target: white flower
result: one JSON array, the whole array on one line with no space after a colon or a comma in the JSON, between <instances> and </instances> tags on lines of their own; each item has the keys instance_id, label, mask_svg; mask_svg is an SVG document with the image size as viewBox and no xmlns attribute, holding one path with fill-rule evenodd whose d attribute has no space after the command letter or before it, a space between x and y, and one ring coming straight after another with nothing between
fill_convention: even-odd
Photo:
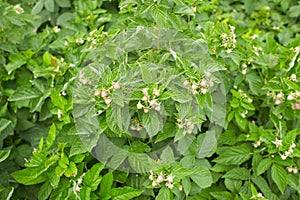
<instances>
[{"instance_id":1,"label":"white flower","mask_svg":"<svg viewBox=\"0 0 300 200\"><path fill-rule=\"evenodd\" d=\"M164 177L162 173L162 171L158 176L156 180L156 182L160 183L164 181Z\"/></svg>"},{"instance_id":2,"label":"white flower","mask_svg":"<svg viewBox=\"0 0 300 200\"><path fill-rule=\"evenodd\" d=\"M69 45L68 41L64 41L64 45L66 46L70 46Z\"/></svg>"},{"instance_id":3,"label":"white flower","mask_svg":"<svg viewBox=\"0 0 300 200\"><path fill-rule=\"evenodd\" d=\"M146 107L145 109L144 107L144 113L148 113L150 110L150 109Z\"/></svg>"},{"instance_id":4,"label":"white flower","mask_svg":"<svg viewBox=\"0 0 300 200\"><path fill-rule=\"evenodd\" d=\"M232 49L228 49L227 48L226 53L230 54L232 51Z\"/></svg>"},{"instance_id":5,"label":"white flower","mask_svg":"<svg viewBox=\"0 0 300 200\"><path fill-rule=\"evenodd\" d=\"M154 179L154 175L152 174L150 174L148 178L149 180L153 181Z\"/></svg>"},{"instance_id":6,"label":"white flower","mask_svg":"<svg viewBox=\"0 0 300 200\"><path fill-rule=\"evenodd\" d=\"M94 96L100 96L101 94L101 89L100 91L99 89L95 91Z\"/></svg>"},{"instance_id":7,"label":"white flower","mask_svg":"<svg viewBox=\"0 0 300 200\"><path fill-rule=\"evenodd\" d=\"M144 107L141 103L140 100L137 105L137 109L142 109Z\"/></svg>"},{"instance_id":8,"label":"white flower","mask_svg":"<svg viewBox=\"0 0 300 200\"><path fill-rule=\"evenodd\" d=\"M189 85L189 81L187 80L186 79L183 83L184 86L188 86Z\"/></svg>"},{"instance_id":9,"label":"white flower","mask_svg":"<svg viewBox=\"0 0 300 200\"><path fill-rule=\"evenodd\" d=\"M222 33L221 36L222 39L226 39L228 37L226 33Z\"/></svg>"},{"instance_id":10,"label":"white flower","mask_svg":"<svg viewBox=\"0 0 300 200\"><path fill-rule=\"evenodd\" d=\"M61 30L58 26L54 26L53 29L54 32L57 33L61 31Z\"/></svg>"},{"instance_id":11,"label":"white flower","mask_svg":"<svg viewBox=\"0 0 300 200\"><path fill-rule=\"evenodd\" d=\"M159 185L159 183L155 181L154 181L153 180L152 185L154 187Z\"/></svg>"},{"instance_id":12,"label":"white flower","mask_svg":"<svg viewBox=\"0 0 300 200\"><path fill-rule=\"evenodd\" d=\"M20 14L24 13L24 9L19 5L21 4L18 4L13 7L13 8L16 13L16 14Z\"/></svg>"},{"instance_id":13,"label":"white flower","mask_svg":"<svg viewBox=\"0 0 300 200\"><path fill-rule=\"evenodd\" d=\"M182 191L183 190L183 186L181 184L178 189L180 190L178 191Z\"/></svg>"},{"instance_id":14,"label":"white flower","mask_svg":"<svg viewBox=\"0 0 300 200\"><path fill-rule=\"evenodd\" d=\"M112 86L114 90L120 89L120 85L118 83L114 82L112 82Z\"/></svg>"},{"instance_id":15,"label":"white flower","mask_svg":"<svg viewBox=\"0 0 300 200\"><path fill-rule=\"evenodd\" d=\"M205 72L204 76L207 78L209 78L211 75L211 73L209 72Z\"/></svg>"},{"instance_id":16,"label":"white flower","mask_svg":"<svg viewBox=\"0 0 300 200\"><path fill-rule=\"evenodd\" d=\"M104 98L108 97L109 93L109 91L105 89L104 88L101 92L101 97Z\"/></svg>"},{"instance_id":17,"label":"white flower","mask_svg":"<svg viewBox=\"0 0 300 200\"><path fill-rule=\"evenodd\" d=\"M156 98L157 97L160 95L160 90L159 89L155 89L154 87L153 94Z\"/></svg>"},{"instance_id":18,"label":"white flower","mask_svg":"<svg viewBox=\"0 0 300 200\"><path fill-rule=\"evenodd\" d=\"M207 93L207 89L205 88L201 88L201 92L202 94L206 94Z\"/></svg>"},{"instance_id":19,"label":"white flower","mask_svg":"<svg viewBox=\"0 0 300 200\"><path fill-rule=\"evenodd\" d=\"M289 173L293 172L293 167L287 167L288 172L291 172Z\"/></svg>"},{"instance_id":20,"label":"white flower","mask_svg":"<svg viewBox=\"0 0 300 200\"><path fill-rule=\"evenodd\" d=\"M178 124L178 128L181 129L183 128L183 125L182 124Z\"/></svg>"},{"instance_id":21,"label":"white flower","mask_svg":"<svg viewBox=\"0 0 300 200\"><path fill-rule=\"evenodd\" d=\"M198 88L198 85L195 83L192 84L192 89L195 90Z\"/></svg>"},{"instance_id":22,"label":"white flower","mask_svg":"<svg viewBox=\"0 0 300 200\"><path fill-rule=\"evenodd\" d=\"M297 81L297 77L296 74L292 74L290 77L291 81Z\"/></svg>"},{"instance_id":23,"label":"white flower","mask_svg":"<svg viewBox=\"0 0 300 200\"><path fill-rule=\"evenodd\" d=\"M282 103L283 102L279 99L276 99L275 102L276 105L278 105Z\"/></svg>"},{"instance_id":24,"label":"white flower","mask_svg":"<svg viewBox=\"0 0 300 200\"><path fill-rule=\"evenodd\" d=\"M242 68L245 68L243 69L247 68L247 64L245 63L243 63L242 66Z\"/></svg>"},{"instance_id":25,"label":"white flower","mask_svg":"<svg viewBox=\"0 0 300 200\"><path fill-rule=\"evenodd\" d=\"M276 97L279 99L280 99L284 98L284 94L282 93L278 93Z\"/></svg>"},{"instance_id":26,"label":"white flower","mask_svg":"<svg viewBox=\"0 0 300 200\"><path fill-rule=\"evenodd\" d=\"M147 102L149 101L149 97L150 96L146 95L142 97L142 101Z\"/></svg>"},{"instance_id":27,"label":"white flower","mask_svg":"<svg viewBox=\"0 0 300 200\"><path fill-rule=\"evenodd\" d=\"M60 109L58 109L57 114L58 118L60 119L63 113Z\"/></svg>"},{"instance_id":28,"label":"white flower","mask_svg":"<svg viewBox=\"0 0 300 200\"><path fill-rule=\"evenodd\" d=\"M84 40L80 38L81 39L77 39L74 41L78 44L83 44L84 42Z\"/></svg>"},{"instance_id":29,"label":"white flower","mask_svg":"<svg viewBox=\"0 0 300 200\"><path fill-rule=\"evenodd\" d=\"M273 144L275 144L276 148L280 148L278 147L282 146L282 140L278 140L276 137L275 141L272 141Z\"/></svg>"},{"instance_id":30,"label":"white flower","mask_svg":"<svg viewBox=\"0 0 300 200\"><path fill-rule=\"evenodd\" d=\"M149 102L150 106L155 107L157 104L156 100L152 100Z\"/></svg>"},{"instance_id":31,"label":"white flower","mask_svg":"<svg viewBox=\"0 0 300 200\"><path fill-rule=\"evenodd\" d=\"M247 70L245 69L244 70L243 68L242 73L244 76L247 72Z\"/></svg>"},{"instance_id":32,"label":"white flower","mask_svg":"<svg viewBox=\"0 0 300 200\"><path fill-rule=\"evenodd\" d=\"M287 156L285 155L280 155L280 156L282 160L286 160Z\"/></svg>"},{"instance_id":33,"label":"white flower","mask_svg":"<svg viewBox=\"0 0 300 200\"><path fill-rule=\"evenodd\" d=\"M107 105L109 105L112 101L112 99L111 98L107 98L104 100Z\"/></svg>"},{"instance_id":34,"label":"white flower","mask_svg":"<svg viewBox=\"0 0 300 200\"><path fill-rule=\"evenodd\" d=\"M287 100L294 100L295 99L294 94L290 94L289 96L288 94Z\"/></svg>"},{"instance_id":35,"label":"white flower","mask_svg":"<svg viewBox=\"0 0 300 200\"><path fill-rule=\"evenodd\" d=\"M174 184L169 182L165 182L167 183L165 184L169 189L173 189L174 188Z\"/></svg>"},{"instance_id":36,"label":"white flower","mask_svg":"<svg viewBox=\"0 0 300 200\"><path fill-rule=\"evenodd\" d=\"M200 81L200 86L205 87L206 87L207 83L207 81L203 79Z\"/></svg>"},{"instance_id":37,"label":"white flower","mask_svg":"<svg viewBox=\"0 0 300 200\"><path fill-rule=\"evenodd\" d=\"M196 11L196 7L194 6L195 7L191 7L192 12L195 13Z\"/></svg>"},{"instance_id":38,"label":"white flower","mask_svg":"<svg viewBox=\"0 0 300 200\"><path fill-rule=\"evenodd\" d=\"M293 168L293 173L296 174L298 173L298 169L296 168L297 167Z\"/></svg>"},{"instance_id":39,"label":"white flower","mask_svg":"<svg viewBox=\"0 0 300 200\"><path fill-rule=\"evenodd\" d=\"M157 111L160 111L161 107L159 104L157 104L154 109Z\"/></svg>"},{"instance_id":40,"label":"white flower","mask_svg":"<svg viewBox=\"0 0 300 200\"><path fill-rule=\"evenodd\" d=\"M145 96L149 94L148 93L149 88L144 88L143 87L142 92Z\"/></svg>"},{"instance_id":41,"label":"white flower","mask_svg":"<svg viewBox=\"0 0 300 200\"><path fill-rule=\"evenodd\" d=\"M173 182L174 178L175 177L171 174L167 176L166 181L171 182Z\"/></svg>"}]
</instances>

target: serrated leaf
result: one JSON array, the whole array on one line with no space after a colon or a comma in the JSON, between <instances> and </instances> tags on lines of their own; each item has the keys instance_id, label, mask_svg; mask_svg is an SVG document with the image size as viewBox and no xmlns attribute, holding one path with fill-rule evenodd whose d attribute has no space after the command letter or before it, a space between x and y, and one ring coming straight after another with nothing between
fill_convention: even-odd
<instances>
[{"instance_id":1,"label":"serrated leaf","mask_svg":"<svg viewBox=\"0 0 300 200\"><path fill-rule=\"evenodd\" d=\"M163 151L160 157L160 159L164 162L162 163L168 164L172 164L175 160L173 150L170 146L167 146Z\"/></svg>"},{"instance_id":2,"label":"serrated leaf","mask_svg":"<svg viewBox=\"0 0 300 200\"><path fill-rule=\"evenodd\" d=\"M160 118L158 113L156 111L152 110L150 110L149 113L144 113L142 117L142 121L143 125L147 132L150 137L152 137L156 135L162 128L162 122Z\"/></svg>"},{"instance_id":3,"label":"serrated leaf","mask_svg":"<svg viewBox=\"0 0 300 200\"><path fill-rule=\"evenodd\" d=\"M3 188L0 188L0 197L4 200L4 199L6 200L10 200L12 198L14 191L14 187L7 187Z\"/></svg>"},{"instance_id":4,"label":"serrated leaf","mask_svg":"<svg viewBox=\"0 0 300 200\"><path fill-rule=\"evenodd\" d=\"M149 69L144 65L142 63L140 67L141 69L143 81L147 84L151 83L153 82L153 78L151 73Z\"/></svg>"},{"instance_id":5,"label":"serrated leaf","mask_svg":"<svg viewBox=\"0 0 300 200\"><path fill-rule=\"evenodd\" d=\"M300 17L300 5L296 5L298 6L294 6L290 7L289 12L288 10L288 14L290 17L297 18L299 15Z\"/></svg>"},{"instance_id":6,"label":"serrated leaf","mask_svg":"<svg viewBox=\"0 0 300 200\"><path fill-rule=\"evenodd\" d=\"M173 199L173 195L171 191L172 190L170 190L166 187L162 187L159 191L158 195L155 197L155 200L165 200L169 199L167 200L171 200Z\"/></svg>"},{"instance_id":7,"label":"serrated leaf","mask_svg":"<svg viewBox=\"0 0 300 200\"><path fill-rule=\"evenodd\" d=\"M137 190L139 189L132 188L128 186L126 186L122 188L113 188L110 193L112 200L125 200L132 199L141 195L144 192L141 190Z\"/></svg>"},{"instance_id":8,"label":"serrated leaf","mask_svg":"<svg viewBox=\"0 0 300 200\"><path fill-rule=\"evenodd\" d=\"M71 176L75 177L77 174L78 170L76 164L74 162L70 162L68 168L65 170L64 175L67 177L71 177Z\"/></svg>"},{"instance_id":9,"label":"serrated leaf","mask_svg":"<svg viewBox=\"0 0 300 200\"><path fill-rule=\"evenodd\" d=\"M19 87L9 98L8 100L11 101L19 101L32 99L40 97L42 94L36 89L35 88Z\"/></svg>"},{"instance_id":10,"label":"serrated leaf","mask_svg":"<svg viewBox=\"0 0 300 200\"><path fill-rule=\"evenodd\" d=\"M223 192L210 192L211 196L212 195L214 199L219 200L232 200L234 196L232 196L234 195L226 191L221 191Z\"/></svg>"},{"instance_id":11,"label":"serrated leaf","mask_svg":"<svg viewBox=\"0 0 300 200\"><path fill-rule=\"evenodd\" d=\"M250 149L249 147L245 146L235 146L227 149L223 152L217 158L213 160L214 162L226 165L229 165L234 164L239 165L251 158Z\"/></svg>"},{"instance_id":12,"label":"serrated leaf","mask_svg":"<svg viewBox=\"0 0 300 200\"><path fill-rule=\"evenodd\" d=\"M102 163L96 163L98 164L94 164L92 168L87 171L85 176L84 177L83 182L92 189L92 191L96 190L101 181L102 177L100 176L99 175L102 170L103 170L105 165Z\"/></svg>"},{"instance_id":13,"label":"serrated leaf","mask_svg":"<svg viewBox=\"0 0 300 200\"><path fill-rule=\"evenodd\" d=\"M249 170L245 168L237 167L238 168L234 168L228 171L224 176L226 178L236 179L241 180L249 180L250 178L250 172Z\"/></svg>"},{"instance_id":14,"label":"serrated leaf","mask_svg":"<svg viewBox=\"0 0 300 200\"><path fill-rule=\"evenodd\" d=\"M272 159L270 158L266 158L262 160L261 160L258 165L257 168L257 174L258 176L262 174L271 167L272 163Z\"/></svg>"},{"instance_id":15,"label":"serrated leaf","mask_svg":"<svg viewBox=\"0 0 300 200\"><path fill-rule=\"evenodd\" d=\"M192 172L191 178L199 187L204 188L210 187L213 182L212 177L210 172L206 167L200 166L196 166L191 170Z\"/></svg>"},{"instance_id":16,"label":"serrated leaf","mask_svg":"<svg viewBox=\"0 0 300 200\"><path fill-rule=\"evenodd\" d=\"M54 123L51 125L49 132L48 131L48 135L46 141L46 145L49 147L52 145L56 137L56 127Z\"/></svg>"},{"instance_id":17,"label":"serrated leaf","mask_svg":"<svg viewBox=\"0 0 300 200\"><path fill-rule=\"evenodd\" d=\"M140 173L149 172L149 171L154 169L158 166L155 165L157 165L154 160L150 158L147 154L141 153L130 153L128 157L128 160L130 165L136 173Z\"/></svg>"},{"instance_id":18,"label":"serrated leaf","mask_svg":"<svg viewBox=\"0 0 300 200\"><path fill-rule=\"evenodd\" d=\"M59 7L68 8L66 7L71 7L71 5L70 0L55 0L55 1L58 5Z\"/></svg>"},{"instance_id":19,"label":"serrated leaf","mask_svg":"<svg viewBox=\"0 0 300 200\"><path fill-rule=\"evenodd\" d=\"M214 153L216 148L217 142L215 135L213 131L207 131L206 133L202 134L199 135L197 139L198 140L198 144L199 148L197 155L197 158L202 158L207 157L213 154Z\"/></svg>"},{"instance_id":20,"label":"serrated leaf","mask_svg":"<svg viewBox=\"0 0 300 200\"><path fill-rule=\"evenodd\" d=\"M281 193L283 194L287 185L287 174L284 168L277 164L273 164L271 170L271 176L273 180L276 184Z\"/></svg>"}]
</instances>

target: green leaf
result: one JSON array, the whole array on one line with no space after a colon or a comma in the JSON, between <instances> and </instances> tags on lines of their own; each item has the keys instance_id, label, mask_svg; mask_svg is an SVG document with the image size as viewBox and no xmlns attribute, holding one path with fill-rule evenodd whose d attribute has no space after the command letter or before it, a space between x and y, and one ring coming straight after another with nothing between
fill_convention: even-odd
<instances>
[{"instance_id":1,"label":"green leaf","mask_svg":"<svg viewBox=\"0 0 300 200\"><path fill-rule=\"evenodd\" d=\"M39 190L38 195L38 199L41 200L47 200L49 197L52 191L52 188L49 181L46 181L41 187Z\"/></svg>"},{"instance_id":2,"label":"green leaf","mask_svg":"<svg viewBox=\"0 0 300 200\"><path fill-rule=\"evenodd\" d=\"M1 199L5 200L9 200L13 198L12 197L14 192L14 187L7 187L2 189L0 186L0 195Z\"/></svg>"},{"instance_id":3,"label":"green leaf","mask_svg":"<svg viewBox=\"0 0 300 200\"><path fill-rule=\"evenodd\" d=\"M148 172L157 168L155 161L148 156L147 154L141 153L130 153L128 156L128 160L130 165L136 173L141 173Z\"/></svg>"},{"instance_id":4,"label":"green leaf","mask_svg":"<svg viewBox=\"0 0 300 200\"><path fill-rule=\"evenodd\" d=\"M6 159L7 159L10 154L11 150L0 150L0 163Z\"/></svg>"},{"instance_id":5,"label":"green leaf","mask_svg":"<svg viewBox=\"0 0 300 200\"><path fill-rule=\"evenodd\" d=\"M213 160L214 162L226 165L230 165L234 164L239 165L251 158L251 152L249 147L247 146L235 146L227 149L218 156L220 157L218 157Z\"/></svg>"},{"instance_id":6,"label":"green leaf","mask_svg":"<svg viewBox=\"0 0 300 200\"><path fill-rule=\"evenodd\" d=\"M247 72L246 79L248 81L250 89L253 94L257 95L262 93L262 85L260 77L253 71L252 71L248 73Z\"/></svg>"},{"instance_id":7,"label":"green leaf","mask_svg":"<svg viewBox=\"0 0 300 200\"><path fill-rule=\"evenodd\" d=\"M14 172L11 174L14 179L18 182L25 185L31 185L41 183L48 179L47 178L43 173L48 169L43 166L39 166L41 167L36 167L28 168L18 171Z\"/></svg>"},{"instance_id":8,"label":"green leaf","mask_svg":"<svg viewBox=\"0 0 300 200\"><path fill-rule=\"evenodd\" d=\"M214 131L208 131L203 134L200 134L197 139L198 140L198 144L199 148L197 155L197 158L203 158L211 156L215 151L217 146L217 142Z\"/></svg>"},{"instance_id":9,"label":"green leaf","mask_svg":"<svg viewBox=\"0 0 300 200\"><path fill-rule=\"evenodd\" d=\"M10 56L10 60L11 60L5 67L5 68L8 72L8 74L9 74L15 70L19 68L23 65L26 64L27 61L25 57L19 54L15 55Z\"/></svg>"},{"instance_id":10,"label":"green leaf","mask_svg":"<svg viewBox=\"0 0 300 200\"><path fill-rule=\"evenodd\" d=\"M287 185L287 174L284 168L277 164L273 164L271 170L271 176L273 180L276 184L281 193L283 194Z\"/></svg>"},{"instance_id":11,"label":"green leaf","mask_svg":"<svg viewBox=\"0 0 300 200\"><path fill-rule=\"evenodd\" d=\"M226 178L236 179L241 180L249 180L250 178L250 172L249 170L245 168L237 167L238 168L234 168L228 171L224 176Z\"/></svg>"},{"instance_id":12,"label":"green leaf","mask_svg":"<svg viewBox=\"0 0 300 200\"><path fill-rule=\"evenodd\" d=\"M7 100L12 101L19 101L32 99L40 97L42 95L38 90L34 88L20 87L10 96L11 97Z\"/></svg>"},{"instance_id":13,"label":"green leaf","mask_svg":"<svg viewBox=\"0 0 300 200\"><path fill-rule=\"evenodd\" d=\"M143 81L147 84L151 83L153 82L153 78L151 73L150 71L145 65L141 64L140 69L141 67Z\"/></svg>"},{"instance_id":14,"label":"green leaf","mask_svg":"<svg viewBox=\"0 0 300 200\"><path fill-rule=\"evenodd\" d=\"M172 164L175 160L173 150L170 146L167 146L163 151L160 157L160 159L164 162L162 163L168 164Z\"/></svg>"},{"instance_id":15,"label":"green leaf","mask_svg":"<svg viewBox=\"0 0 300 200\"><path fill-rule=\"evenodd\" d=\"M113 174L112 172L108 172L110 173L106 173L103 177L100 185L100 190L99 194L101 199L105 197L106 197L106 195L110 193L112 187L113 181Z\"/></svg>"},{"instance_id":16,"label":"green leaf","mask_svg":"<svg viewBox=\"0 0 300 200\"><path fill-rule=\"evenodd\" d=\"M298 6L294 6L290 7L289 12L288 10L288 15L291 17L296 18L300 16L300 5L296 5Z\"/></svg>"},{"instance_id":17,"label":"green leaf","mask_svg":"<svg viewBox=\"0 0 300 200\"><path fill-rule=\"evenodd\" d=\"M155 111L151 109L149 112L150 113L144 113L142 117L142 121L143 125L147 132L150 137L152 137L156 135L162 128L162 121L160 119L159 114Z\"/></svg>"},{"instance_id":18,"label":"green leaf","mask_svg":"<svg viewBox=\"0 0 300 200\"><path fill-rule=\"evenodd\" d=\"M46 145L49 147L52 145L56 137L56 127L54 123L51 125L49 132L48 131L48 135L46 141Z\"/></svg>"},{"instance_id":19,"label":"green leaf","mask_svg":"<svg viewBox=\"0 0 300 200\"><path fill-rule=\"evenodd\" d=\"M66 7L71 7L71 5L70 0L55 0L55 1L58 5L59 7L68 8Z\"/></svg>"},{"instance_id":20,"label":"green leaf","mask_svg":"<svg viewBox=\"0 0 300 200\"><path fill-rule=\"evenodd\" d=\"M158 194L155 198L155 200L171 200L173 199L173 195L171 191L171 190L164 186L164 187L161 188Z\"/></svg>"},{"instance_id":21,"label":"green leaf","mask_svg":"<svg viewBox=\"0 0 300 200\"><path fill-rule=\"evenodd\" d=\"M257 168L257 174L258 176L262 174L271 167L272 163L272 159L271 158L267 158L262 160L261 160L258 165Z\"/></svg>"},{"instance_id":22,"label":"green leaf","mask_svg":"<svg viewBox=\"0 0 300 200\"><path fill-rule=\"evenodd\" d=\"M89 200L91 199L91 193L92 191L90 187L87 187L85 186L81 188L79 195L80 195L80 199Z\"/></svg>"},{"instance_id":23,"label":"green leaf","mask_svg":"<svg viewBox=\"0 0 300 200\"><path fill-rule=\"evenodd\" d=\"M53 12L54 12L54 7L55 5L54 0L45 0L45 7L48 11Z\"/></svg>"},{"instance_id":24,"label":"green leaf","mask_svg":"<svg viewBox=\"0 0 300 200\"><path fill-rule=\"evenodd\" d=\"M219 200L232 200L233 198L233 194L230 193L226 191L221 191L223 192L210 192L210 193L213 197L214 199Z\"/></svg>"},{"instance_id":25,"label":"green leaf","mask_svg":"<svg viewBox=\"0 0 300 200\"><path fill-rule=\"evenodd\" d=\"M192 172L191 178L199 187L204 188L210 187L212 185L213 181L210 171L205 167L201 166L196 166L191 170Z\"/></svg>"},{"instance_id":26,"label":"green leaf","mask_svg":"<svg viewBox=\"0 0 300 200\"><path fill-rule=\"evenodd\" d=\"M141 190L135 189L128 186L126 186L122 188L113 188L110 193L112 200L127 200L132 199L141 195L144 192Z\"/></svg>"},{"instance_id":27,"label":"green leaf","mask_svg":"<svg viewBox=\"0 0 300 200\"><path fill-rule=\"evenodd\" d=\"M31 12L32 15L35 15L41 12L43 8L44 4L45 3L41 0L39 0L33 8Z\"/></svg>"},{"instance_id":28,"label":"green leaf","mask_svg":"<svg viewBox=\"0 0 300 200\"><path fill-rule=\"evenodd\" d=\"M64 175L67 177L71 177L71 176L75 177L77 174L78 170L75 163L74 162L70 162L68 168L65 170Z\"/></svg>"},{"instance_id":29,"label":"green leaf","mask_svg":"<svg viewBox=\"0 0 300 200\"><path fill-rule=\"evenodd\" d=\"M94 165L93 166L93 167L87 171L85 177L84 175L83 183L88 186L93 190L91 191L95 191L100 183L102 179L101 175L100 177L99 175L102 170L103 170L105 165L102 163L98 163Z\"/></svg>"}]
</instances>

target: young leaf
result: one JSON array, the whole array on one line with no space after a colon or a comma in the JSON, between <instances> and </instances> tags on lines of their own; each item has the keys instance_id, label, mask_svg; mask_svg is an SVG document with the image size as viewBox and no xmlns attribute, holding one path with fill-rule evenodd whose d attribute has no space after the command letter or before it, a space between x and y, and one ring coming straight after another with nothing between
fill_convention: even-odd
<instances>
[{"instance_id":1,"label":"young leaf","mask_svg":"<svg viewBox=\"0 0 300 200\"><path fill-rule=\"evenodd\" d=\"M113 173L109 172L110 173L105 174L102 179L100 186L100 190L99 194L101 199L103 199L110 193L113 182Z\"/></svg>"},{"instance_id":2,"label":"young leaf","mask_svg":"<svg viewBox=\"0 0 300 200\"><path fill-rule=\"evenodd\" d=\"M212 177L210 172L206 167L200 166L196 166L191 170L192 172L191 178L199 187L204 188L210 187L213 182Z\"/></svg>"},{"instance_id":3,"label":"young leaf","mask_svg":"<svg viewBox=\"0 0 300 200\"><path fill-rule=\"evenodd\" d=\"M228 165L234 164L238 165L241 164L251 158L250 149L248 146L235 146L227 149L218 156L220 157L215 158L213 161L217 163Z\"/></svg>"},{"instance_id":4,"label":"young leaf","mask_svg":"<svg viewBox=\"0 0 300 200\"><path fill-rule=\"evenodd\" d=\"M94 165L93 166L90 170L87 171L85 177L84 175L83 183L88 186L92 189L92 191L96 190L102 179L101 175L100 177L99 175L102 170L103 169L105 165L102 163L98 163Z\"/></svg>"},{"instance_id":5,"label":"young leaf","mask_svg":"<svg viewBox=\"0 0 300 200\"><path fill-rule=\"evenodd\" d=\"M11 174L14 179L18 182L25 185L31 185L41 183L47 180L47 175L46 177L43 173L48 169L41 166L39 167L25 168L25 169L18 171L14 172Z\"/></svg>"},{"instance_id":6,"label":"young leaf","mask_svg":"<svg viewBox=\"0 0 300 200\"><path fill-rule=\"evenodd\" d=\"M126 186L122 188L115 188L111 189L110 194L112 198L112 200L125 200L132 199L141 195L144 192L141 190L136 189Z\"/></svg>"},{"instance_id":7,"label":"young leaf","mask_svg":"<svg viewBox=\"0 0 300 200\"><path fill-rule=\"evenodd\" d=\"M284 168L277 164L273 164L271 170L271 176L273 180L276 184L281 193L283 194L287 185L287 174Z\"/></svg>"},{"instance_id":8,"label":"young leaf","mask_svg":"<svg viewBox=\"0 0 300 200\"><path fill-rule=\"evenodd\" d=\"M249 170L245 168L237 167L238 168L234 168L228 171L224 176L226 178L236 179L243 180L249 180L250 178L250 172Z\"/></svg>"}]
</instances>

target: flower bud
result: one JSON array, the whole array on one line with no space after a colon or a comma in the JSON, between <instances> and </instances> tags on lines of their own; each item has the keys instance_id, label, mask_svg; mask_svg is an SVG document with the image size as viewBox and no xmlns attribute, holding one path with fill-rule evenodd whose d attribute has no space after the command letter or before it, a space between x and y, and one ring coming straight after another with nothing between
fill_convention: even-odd
<instances>
[{"instance_id":1,"label":"flower bud","mask_svg":"<svg viewBox=\"0 0 300 200\"><path fill-rule=\"evenodd\" d=\"M137 109L142 109L144 107L141 103L140 100L137 105Z\"/></svg>"}]
</instances>

